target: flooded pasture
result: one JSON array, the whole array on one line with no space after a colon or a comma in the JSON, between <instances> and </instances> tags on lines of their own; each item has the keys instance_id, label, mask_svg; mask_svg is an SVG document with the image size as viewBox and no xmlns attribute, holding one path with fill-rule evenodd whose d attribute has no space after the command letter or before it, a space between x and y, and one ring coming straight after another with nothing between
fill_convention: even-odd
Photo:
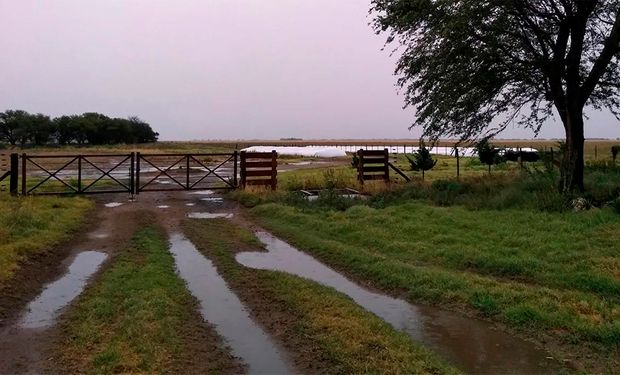
<instances>
[{"instance_id":1,"label":"flooded pasture","mask_svg":"<svg viewBox=\"0 0 620 375\"><path fill-rule=\"evenodd\" d=\"M551 362L545 352L536 348L530 343L495 329L489 323L431 307L410 304L406 301L368 290L353 282L310 256L294 248L266 232L257 232L257 236L269 252L245 252L236 254L236 260L245 267L280 271L303 277L333 288L351 298L359 305L383 319L397 329L406 333L413 339L436 351L464 371L471 373L515 373L526 374L555 373L558 368L555 362Z\"/></svg>"},{"instance_id":2,"label":"flooded pasture","mask_svg":"<svg viewBox=\"0 0 620 375\"><path fill-rule=\"evenodd\" d=\"M217 269L211 261L200 253L189 240L179 233L170 236L170 250L174 257L177 269L181 277L186 281L188 289L198 299L204 319L214 325L216 330L231 348L234 355L242 359L248 366L250 374L283 374L291 372L281 353L275 344L262 328L253 321L246 308L218 273Z\"/></svg>"}]
</instances>

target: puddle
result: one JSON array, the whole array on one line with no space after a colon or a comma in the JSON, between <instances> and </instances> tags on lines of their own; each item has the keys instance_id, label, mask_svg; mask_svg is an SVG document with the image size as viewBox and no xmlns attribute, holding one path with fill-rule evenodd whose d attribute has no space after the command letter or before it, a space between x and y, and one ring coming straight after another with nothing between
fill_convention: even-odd
<instances>
[{"instance_id":1,"label":"puddle","mask_svg":"<svg viewBox=\"0 0 620 375\"><path fill-rule=\"evenodd\" d=\"M195 206L195 203L186 203L186 206L192 207Z\"/></svg>"},{"instance_id":2,"label":"puddle","mask_svg":"<svg viewBox=\"0 0 620 375\"><path fill-rule=\"evenodd\" d=\"M251 318L245 307L238 298L229 288L224 280L218 273L212 262L201 254L190 241L180 234L173 234L170 239L171 243L170 250L174 257L177 269L181 277L186 281L188 289L200 302L201 313L205 320L213 324L216 330L231 348L235 356L240 357L249 367L249 373L260 374L283 374L291 372L285 363L279 351L269 337Z\"/></svg>"},{"instance_id":3,"label":"puddle","mask_svg":"<svg viewBox=\"0 0 620 375\"><path fill-rule=\"evenodd\" d=\"M405 332L416 341L420 342L439 353L463 370L470 373L521 373L525 374L554 373L558 371L558 365L547 359L547 354L534 348L532 344L492 328L490 324L431 307L414 305L403 300L370 291L351 281L307 254L296 249L266 232L257 232L257 236L266 246L268 252L247 252L237 254L236 259L242 265L253 268L282 271L309 279L333 288L347 295L362 307L380 317L397 329Z\"/></svg>"},{"instance_id":4,"label":"puddle","mask_svg":"<svg viewBox=\"0 0 620 375\"><path fill-rule=\"evenodd\" d=\"M89 238L94 239L104 239L109 237L109 234L105 233L90 233L88 236Z\"/></svg>"},{"instance_id":5,"label":"puddle","mask_svg":"<svg viewBox=\"0 0 620 375\"><path fill-rule=\"evenodd\" d=\"M202 201L213 202L223 202L224 199L220 197L208 197L206 198L201 198Z\"/></svg>"},{"instance_id":6,"label":"puddle","mask_svg":"<svg viewBox=\"0 0 620 375\"><path fill-rule=\"evenodd\" d=\"M78 254L69 267L68 272L61 278L46 286L42 293L27 306L27 312L19 323L19 327L32 329L49 327L53 324L58 312L80 294L84 288L89 277L92 276L107 257L105 253L94 251L85 251Z\"/></svg>"},{"instance_id":7,"label":"puddle","mask_svg":"<svg viewBox=\"0 0 620 375\"><path fill-rule=\"evenodd\" d=\"M170 207L171 206L165 205L158 205L157 208L164 209L166 209Z\"/></svg>"},{"instance_id":8,"label":"puddle","mask_svg":"<svg viewBox=\"0 0 620 375\"><path fill-rule=\"evenodd\" d=\"M110 208L113 208L118 207L122 205L123 205L123 203L117 202L109 202L111 203L107 203L103 206Z\"/></svg>"},{"instance_id":9,"label":"puddle","mask_svg":"<svg viewBox=\"0 0 620 375\"><path fill-rule=\"evenodd\" d=\"M193 213L188 213L187 217L189 218L196 219L208 219L227 218L232 218L234 214L230 213L219 213L199 212L191 212Z\"/></svg>"},{"instance_id":10,"label":"puddle","mask_svg":"<svg viewBox=\"0 0 620 375\"><path fill-rule=\"evenodd\" d=\"M214 194L214 191L210 190L202 190L200 191L194 191L189 193L189 194L200 195L210 195Z\"/></svg>"}]
</instances>

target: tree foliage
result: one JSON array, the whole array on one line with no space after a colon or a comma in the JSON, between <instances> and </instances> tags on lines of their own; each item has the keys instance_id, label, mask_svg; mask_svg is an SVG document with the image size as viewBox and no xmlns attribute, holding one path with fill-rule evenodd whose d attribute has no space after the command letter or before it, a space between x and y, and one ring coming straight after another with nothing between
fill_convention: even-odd
<instances>
[{"instance_id":1,"label":"tree foliage","mask_svg":"<svg viewBox=\"0 0 620 375\"><path fill-rule=\"evenodd\" d=\"M620 119L620 0L373 0L374 27L378 33L387 32L389 43L399 43L401 54L396 67L406 104L415 107L417 116L412 126L422 126L425 136L436 138L440 136L457 137L464 140L492 136L512 124L520 125L538 132L546 119L555 111L564 124L568 149L563 161L563 185L565 189L583 188L583 147L584 133L583 108L587 106L597 109L608 109Z\"/></svg>"},{"instance_id":2,"label":"tree foliage","mask_svg":"<svg viewBox=\"0 0 620 375\"><path fill-rule=\"evenodd\" d=\"M157 141L158 133L154 132L149 124L136 117L130 117L126 119L118 118L111 118L102 114L94 113L85 113L81 115L65 115L52 119L48 116L41 114L33 114L20 110L8 110L0 113L0 140L14 146L18 144L23 145L29 144L42 145L51 143L63 145L70 144L88 144L93 145L131 143L145 143Z\"/></svg>"},{"instance_id":3,"label":"tree foliage","mask_svg":"<svg viewBox=\"0 0 620 375\"><path fill-rule=\"evenodd\" d=\"M422 171L422 177L424 180L425 172L426 171L430 170L435 166L437 162L433 157L430 152L430 151L422 141L418 149L418 150L413 153L412 157L405 155L409 161L412 171Z\"/></svg>"},{"instance_id":4,"label":"tree foliage","mask_svg":"<svg viewBox=\"0 0 620 375\"><path fill-rule=\"evenodd\" d=\"M615 145L611 147L612 158L614 163L616 162L617 157L620 152L620 145Z\"/></svg>"},{"instance_id":5,"label":"tree foliage","mask_svg":"<svg viewBox=\"0 0 620 375\"><path fill-rule=\"evenodd\" d=\"M475 145L475 151L479 158L480 162L488 166L489 174L491 173L491 165L499 164L505 161L501 154L501 149L497 148L486 139L483 139Z\"/></svg>"}]
</instances>

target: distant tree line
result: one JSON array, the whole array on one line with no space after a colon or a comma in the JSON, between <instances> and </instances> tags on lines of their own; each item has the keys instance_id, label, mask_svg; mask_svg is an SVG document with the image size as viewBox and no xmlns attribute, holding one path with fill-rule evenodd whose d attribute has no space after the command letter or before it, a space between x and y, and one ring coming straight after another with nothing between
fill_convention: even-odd
<instances>
[{"instance_id":1,"label":"distant tree line","mask_svg":"<svg viewBox=\"0 0 620 375\"><path fill-rule=\"evenodd\" d=\"M0 113L0 142L5 142L13 146L35 145L39 146L51 144L68 145L68 144L89 145L117 144L122 143L147 143L157 141L159 134L153 131L150 125L137 117L121 118L113 118L94 112L77 115L66 115L54 118L41 114L32 114L22 110L8 110Z\"/></svg>"}]
</instances>

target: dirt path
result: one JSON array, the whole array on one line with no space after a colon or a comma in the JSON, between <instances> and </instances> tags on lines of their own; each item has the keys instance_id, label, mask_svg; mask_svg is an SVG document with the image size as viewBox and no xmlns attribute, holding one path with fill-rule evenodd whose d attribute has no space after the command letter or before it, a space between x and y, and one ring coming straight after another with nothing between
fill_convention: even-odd
<instances>
[{"instance_id":1,"label":"dirt path","mask_svg":"<svg viewBox=\"0 0 620 375\"><path fill-rule=\"evenodd\" d=\"M80 268L85 255L100 254L105 268L113 259L115 254L126 246L137 229L143 225L143 218L153 212L158 223L170 233L176 229L180 221L191 211L219 211L228 209L226 202L215 199L212 195L198 192L166 192L143 194L133 201L125 194L104 195L95 197L96 209L86 218L85 223L69 242L60 245L21 266L21 270L3 290L0 296L0 356L0 373L40 373L45 371L58 372L64 368L54 361L54 348L61 334L55 319L62 319L62 313L77 295L82 291L91 275L72 275L72 267ZM183 367L200 372L206 368L196 364L208 358L220 345L217 335L208 325L199 326L203 321L199 314L195 314L196 329L185 334L196 350L185 358ZM31 323L36 309L42 309L49 321ZM58 298L68 294L72 295L63 305ZM82 285L75 285L79 278L86 280L80 280ZM241 367L234 367L235 373ZM229 355L219 350L221 355ZM97 271L97 264L92 272Z\"/></svg>"}]
</instances>

